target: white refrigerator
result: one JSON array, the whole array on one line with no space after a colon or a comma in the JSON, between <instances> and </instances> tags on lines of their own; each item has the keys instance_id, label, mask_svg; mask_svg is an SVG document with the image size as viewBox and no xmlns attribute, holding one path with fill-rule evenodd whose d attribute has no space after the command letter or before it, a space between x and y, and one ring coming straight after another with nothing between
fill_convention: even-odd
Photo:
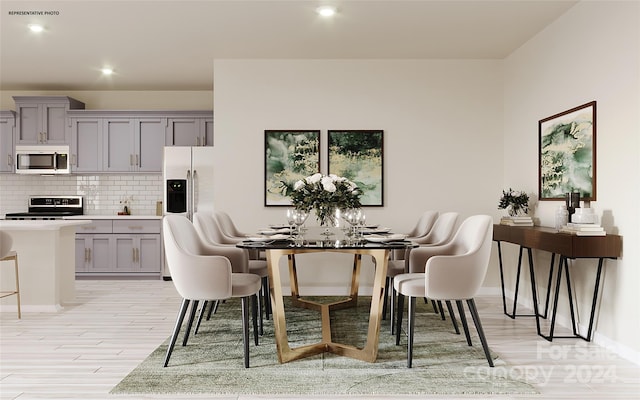
<instances>
[{"instance_id":1,"label":"white refrigerator","mask_svg":"<svg viewBox=\"0 0 640 400\"><path fill-rule=\"evenodd\" d=\"M213 212L213 147L166 146L163 153L163 184L164 188L163 205L163 215L183 215L191 220L194 212ZM165 280L170 279L170 273L165 263L163 270L163 276Z\"/></svg>"}]
</instances>

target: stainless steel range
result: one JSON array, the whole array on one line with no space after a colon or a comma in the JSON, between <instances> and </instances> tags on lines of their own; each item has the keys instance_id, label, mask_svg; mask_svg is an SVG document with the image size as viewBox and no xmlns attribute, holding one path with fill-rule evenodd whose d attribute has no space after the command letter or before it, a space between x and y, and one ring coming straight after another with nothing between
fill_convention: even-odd
<instances>
[{"instance_id":1,"label":"stainless steel range","mask_svg":"<svg viewBox=\"0 0 640 400\"><path fill-rule=\"evenodd\" d=\"M84 204L82 196L30 196L28 203L28 212L18 213L9 213L4 216L8 220L50 220L61 219L67 216L84 215Z\"/></svg>"}]
</instances>

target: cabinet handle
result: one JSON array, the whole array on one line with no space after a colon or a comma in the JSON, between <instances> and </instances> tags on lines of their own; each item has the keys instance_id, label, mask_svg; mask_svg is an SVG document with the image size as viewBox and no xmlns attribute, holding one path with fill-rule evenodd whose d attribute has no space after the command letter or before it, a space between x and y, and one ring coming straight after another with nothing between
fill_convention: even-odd
<instances>
[{"instance_id":1,"label":"cabinet handle","mask_svg":"<svg viewBox=\"0 0 640 400\"><path fill-rule=\"evenodd\" d=\"M96 226L82 226L82 229L85 230L95 230L96 228Z\"/></svg>"},{"instance_id":2,"label":"cabinet handle","mask_svg":"<svg viewBox=\"0 0 640 400\"><path fill-rule=\"evenodd\" d=\"M73 154L72 157L71 165L72 165L76 166L77 164L76 165L77 161L77 157L76 154Z\"/></svg>"},{"instance_id":3,"label":"cabinet handle","mask_svg":"<svg viewBox=\"0 0 640 400\"><path fill-rule=\"evenodd\" d=\"M127 228L132 229L138 230L143 229L143 226L130 226Z\"/></svg>"},{"instance_id":4,"label":"cabinet handle","mask_svg":"<svg viewBox=\"0 0 640 400\"><path fill-rule=\"evenodd\" d=\"M139 248L136 248L136 261L138 264L140 259L139 252Z\"/></svg>"},{"instance_id":5,"label":"cabinet handle","mask_svg":"<svg viewBox=\"0 0 640 400\"><path fill-rule=\"evenodd\" d=\"M84 259L85 263L87 263L89 258L88 257L88 250L90 249L86 248L85 247L84 255Z\"/></svg>"},{"instance_id":6,"label":"cabinet handle","mask_svg":"<svg viewBox=\"0 0 640 400\"><path fill-rule=\"evenodd\" d=\"M13 158L12 154L8 154L8 166L11 167L13 166Z\"/></svg>"},{"instance_id":7,"label":"cabinet handle","mask_svg":"<svg viewBox=\"0 0 640 400\"><path fill-rule=\"evenodd\" d=\"M92 251L89 247L88 252L88 262L91 262L92 256Z\"/></svg>"},{"instance_id":8,"label":"cabinet handle","mask_svg":"<svg viewBox=\"0 0 640 400\"><path fill-rule=\"evenodd\" d=\"M199 146L200 146L200 139L199 135L196 139L196 145Z\"/></svg>"},{"instance_id":9,"label":"cabinet handle","mask_svg":"<svg viewBox=\"0 0 640 400\"><path fill-rule=\"evenodd\" d=\"M133 154L130 154L130 166L134 165L133 164Z\"/></svg>"},{"instance_id":10,"label":"cabinet handle","mask_svg":"<svg viewBox=\"0 0 640 400\"><path fill-rule=\"evenodd\" d=\"M137 153L135 156L135 165L138 166L139 166L139 156Z\"/></svg>"}]
</instances>

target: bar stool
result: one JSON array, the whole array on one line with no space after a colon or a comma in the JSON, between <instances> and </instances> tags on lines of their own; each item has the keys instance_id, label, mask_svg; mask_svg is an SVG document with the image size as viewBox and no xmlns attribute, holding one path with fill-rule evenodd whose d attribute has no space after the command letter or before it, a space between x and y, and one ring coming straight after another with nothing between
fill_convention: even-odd
<instances>
[{"instance_id":1,"label":"bar stool","mask_svg":"<svg viewBox=\"0 0 640 400\"><path fill-rule=\"evenodd\" d=\"M11 250L13 241L10 235L4 231L0 231L0 262L9 261L14 260L15 276L16 283L15 286L15 290L9 291L0 291L0 298L2 298L13 295L17 295L17 302L18 318L21 319L20 295L19 286L18 263L18 256L16 251Z\"/></svg>"}]
</instances>

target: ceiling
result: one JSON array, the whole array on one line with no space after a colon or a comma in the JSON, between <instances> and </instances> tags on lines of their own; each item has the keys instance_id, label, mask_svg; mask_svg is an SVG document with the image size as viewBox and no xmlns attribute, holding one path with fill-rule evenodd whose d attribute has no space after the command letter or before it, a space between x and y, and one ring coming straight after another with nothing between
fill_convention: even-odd
<instances>
[{"instance_id":1,"label":"ceiling","mask_svg":"<svg viewBox=\"0 0 640 400\"><path fill-rule=\"evenodd\" d=\"M295 0L273 1L269 0L131 1L105 0L63 1L0 1L0 89L5 90L213 90L213 59L503 59L572 7L578 1L535 0L470 1L396 0ZM323 4L333 4L339 10L332 19L321 18L314 10ZM26 28L32 22L44 25L45 31L37 35ZM100 70L104 65L113 68L114 74L109 77L101 76ZM36 15L19 15L18 11L34 11Z\"/></svg>"}]
</instances>

